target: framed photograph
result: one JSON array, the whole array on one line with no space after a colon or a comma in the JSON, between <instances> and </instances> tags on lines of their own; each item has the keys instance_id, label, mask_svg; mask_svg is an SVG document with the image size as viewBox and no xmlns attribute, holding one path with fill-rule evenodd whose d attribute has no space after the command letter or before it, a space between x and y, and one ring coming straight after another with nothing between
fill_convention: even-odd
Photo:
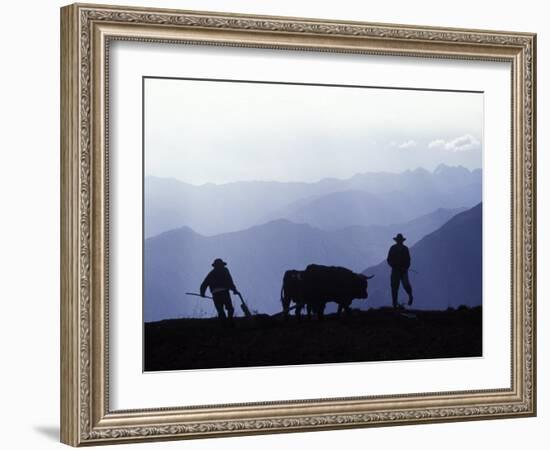
<instances>
[{"instance_id":1,"label":"framed photograph","mask_svg":"<svg viewBox=\"0 0 550 450\"><path fill-rule=\"evenodd\" d=\"M536 272L535 149L536 35L524 33L75 4L61 8L61 441L72 446L100 444L531 416L536 415Z\"/></svg>"}]
</instances>

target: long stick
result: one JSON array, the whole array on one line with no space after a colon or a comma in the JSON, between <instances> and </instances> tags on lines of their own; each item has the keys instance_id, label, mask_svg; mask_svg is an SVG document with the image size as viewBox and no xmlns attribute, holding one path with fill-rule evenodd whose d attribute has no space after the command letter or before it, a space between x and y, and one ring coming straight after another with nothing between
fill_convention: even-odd
<instances>
[{"instance_id":1,"label":"long stick","mask_svg":"<svg viewBox=\"0 0 550 450\"><path fill-rule=\"evenodd\" d=\"M188 295L192 296L196 296L204 298L212 299L214 297L207 296L205 295L203 296L197 293L186 292L185 294Z\"/></svg>"},{"instance_id":2,"label":"long stick","mask_svg":"<svg viewBox=\"0 0 550 450\"><path fill-rule=\"evenodd\" d=\"M237 293L237 294L241 301L241 305L240 305L243 312L246 317L251 317L252 315L250 311L241 294L239 293Z\"/></svg>"}]
</instances>

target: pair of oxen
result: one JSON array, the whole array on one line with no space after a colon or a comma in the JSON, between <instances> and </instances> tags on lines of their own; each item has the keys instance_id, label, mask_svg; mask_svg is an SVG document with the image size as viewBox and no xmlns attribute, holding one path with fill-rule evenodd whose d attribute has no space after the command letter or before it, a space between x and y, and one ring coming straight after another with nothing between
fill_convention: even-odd
<instances>
[{"instance_id":1,"label":"pair of oxen","mask_svg":"<svg viewBox=\"0 0 550 450\"><path fill-rule=\"evenodd\" d=\"M368 280L373 277L355 273L345 267L327 266L312 264L302 271L296 270L287 270L284 275L281 291L281 299L284 317L288 317L291 307L291 302L295 303L296 315L299 319L305 306L309 318L313 312L322 320L327 302L334 302L338 304L338 316L344 311L349 315L351 311L350 307L354 299L366 299L368 295Z\"/></svg>"}]
</instances>

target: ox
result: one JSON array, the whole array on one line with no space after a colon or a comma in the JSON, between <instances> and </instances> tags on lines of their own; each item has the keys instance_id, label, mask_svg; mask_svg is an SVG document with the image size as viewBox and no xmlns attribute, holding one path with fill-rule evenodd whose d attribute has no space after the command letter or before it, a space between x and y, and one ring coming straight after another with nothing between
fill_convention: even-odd
<instances>
[{"instance_id":1,"label":"ox","mask_svg":"<svg viewBox=\"0 0 550 450\"><path fill-rule=\"evenodd\" d=\"M368 280L373 277L355 273L348 269L341 267L324 266L311 264L304 271L290 270L285 272L281 292L281 300L285 317L287 317L290 309L290 304L293 300L296 305L296 316L300 318L302 309L306 305L309 318L312 311L316 313L321 320L323 317L326 303L332 301L338 303L338 316L344 310L348 315L351 311L350 307L353 299L367 299Z\"/></svg>"}]
</instances>

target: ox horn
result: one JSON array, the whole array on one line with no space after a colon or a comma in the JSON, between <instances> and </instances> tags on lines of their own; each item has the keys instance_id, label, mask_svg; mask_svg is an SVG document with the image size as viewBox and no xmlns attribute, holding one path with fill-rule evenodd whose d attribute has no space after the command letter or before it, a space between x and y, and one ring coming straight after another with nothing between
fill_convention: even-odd
<instances>
[{"instance_id":1,"label":"ox horn","mask_svg":"<svg viewBox=\"0 0 550 450\"><path fill-rule=\"evenodd\" d=\"M375 275L373 275L369 276L365 275L366 279L370 279L374 278Z\"/></svg>"}]
</instances>

